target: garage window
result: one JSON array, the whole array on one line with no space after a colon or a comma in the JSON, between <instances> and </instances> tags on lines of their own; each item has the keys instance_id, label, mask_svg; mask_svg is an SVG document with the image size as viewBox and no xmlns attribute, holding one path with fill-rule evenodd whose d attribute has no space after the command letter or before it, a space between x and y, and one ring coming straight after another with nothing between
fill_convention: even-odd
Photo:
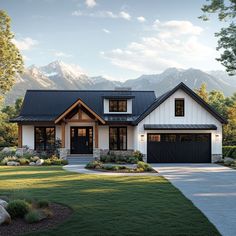
<instances>
[{"instance_id":1,"label":"garage window","mask_svg":"<svg viewBox=\"0 0 236 236\"><path fill-rule=\"evenodd\" d=\"M183 117L184 115L184 99L175 99L175 116L178 117Z\"/></svg>"},{"instance_id":2,"label":"garage window","mask_svg":"<svg viewBox=\"0 0 236 236\"><path fill-rule=\"evenodd\" d=\"M161 136L156 134L149 134L148 137L148 141L151 142L160 142L161 140Z\"/></svg>"}]
</instances>

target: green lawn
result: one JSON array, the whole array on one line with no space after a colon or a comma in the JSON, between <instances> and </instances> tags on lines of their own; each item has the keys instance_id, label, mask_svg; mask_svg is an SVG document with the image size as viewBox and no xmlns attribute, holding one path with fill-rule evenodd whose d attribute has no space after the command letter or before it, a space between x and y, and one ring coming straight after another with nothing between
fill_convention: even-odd
<instances>
[{"instance_id":1,"label":"green lawn","mask_svg":"<svg viewBox=\"0 0 236 236\"><path fill-rule=\"evenodd\" d=\"M46 199L68 205L74 210L73 216L66 222L52 230L32 235L53 235L62 236L79 235L83 236L92 235L110 236L117 235L139 235L143 236L158 235L202 235L206 236L210 235L214 236L219 234L215 228L198 209L164 178L155 176L129 176L125 177L111 176L83 175L64 171L61 167L0 167L0 195L9 194L19 195L41 199Z\"/></svg>"}]
</instances>

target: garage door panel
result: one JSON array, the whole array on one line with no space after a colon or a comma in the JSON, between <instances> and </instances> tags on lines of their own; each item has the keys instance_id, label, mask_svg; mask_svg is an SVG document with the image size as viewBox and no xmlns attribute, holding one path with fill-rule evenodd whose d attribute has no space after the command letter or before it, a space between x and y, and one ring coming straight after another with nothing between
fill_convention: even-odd
<instances>
[{"instance_id":1,"label":"garage door panel","mask_svg":"<svg viewBox=\"0 0 236 236\"><path fill-rule=\"evenodd\" d=\"M147 149L147 161L150 163L206 163L211 161L211 134L148 134Z\"/></svg>"}]
</instances>

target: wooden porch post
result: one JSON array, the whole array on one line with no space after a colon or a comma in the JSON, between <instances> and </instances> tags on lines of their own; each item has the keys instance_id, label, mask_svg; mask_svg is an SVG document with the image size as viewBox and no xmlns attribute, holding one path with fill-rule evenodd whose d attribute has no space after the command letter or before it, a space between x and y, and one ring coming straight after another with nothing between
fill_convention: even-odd
<instances>
[{"instance_id":1,"label":"wooden porch post","mask_svg":"<svg viewBox=\"0 0 236 236\"><path fill-rule=\"evenodd\" d=\"M61 140L62 148L65 148L65 124L66 123L62 122L61 127Z\"/></svg>"},{"instance_id":2,"label":"wooden porch post","mask_svg":"<svg viewBox=\"0 0 236 236\"><path fill-rule=\"evenodd\" d=\"M98 123L96 120L95 125L95 148L98 148Z\"/></svg>"},{"instance_id":3,"label":"wooden porch post","mask_svg":"<svg viewBox=\"0 0 236 236\"><path fill-rule=\"evenodd\" d=\"M18 124L18 148L22 148L22 125L20 124Z\"/></svg>"}]
</instances>

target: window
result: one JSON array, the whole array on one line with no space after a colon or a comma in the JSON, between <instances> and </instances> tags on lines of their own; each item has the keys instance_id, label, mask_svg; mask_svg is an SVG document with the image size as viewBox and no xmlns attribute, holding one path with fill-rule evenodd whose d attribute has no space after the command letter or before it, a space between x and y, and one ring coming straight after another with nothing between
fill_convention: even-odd
<instances>
[{"instance_id":1,"label":"window","mask_svg":"<svg viewBox=\"0 0 236 236\"><path fill-rule=\"evenodd\" d=\"M54 148L55 144L55 128L53 127L35 127L35 150L43 151L46 150L51 150Z\"/></svg>"},{"instance_id":2,"label":"window","mask_svg":"<svg viewBox=\"0 0 236 236\"><path fill-rule=\"evenodd\" d=\"M109 100L109 112L127 112L127 100Z\"/></svg>"},{"instance_id":3,"label":"window","mask_svg":"<svg viewBox=\"0 0 236 236\"><path fill-rule=\"evenodd\" d=\"M151 142L160 142L161 140L161 138L159 134L149 134L148 137L148 141Z\"/></svg>"},{"instance_id":4,"label":"window","mask_svg":"<svg viewBox=\"0 0 236 236\"><path fill-rule=\"evenodd\" d=\"M127 150L127 128L125 127L110 127L109 132L109 149L112 150Z\"/></svg>"},{"instance_id":5,"label":"window","mask_svg":"<svg viewBox=\"0 0 236 236\"><path fill-rule=\"evenodd\" d=\"M175 99L175 116L180 117L184 116L184 99Z\"/></svg>"}]
</instances>

